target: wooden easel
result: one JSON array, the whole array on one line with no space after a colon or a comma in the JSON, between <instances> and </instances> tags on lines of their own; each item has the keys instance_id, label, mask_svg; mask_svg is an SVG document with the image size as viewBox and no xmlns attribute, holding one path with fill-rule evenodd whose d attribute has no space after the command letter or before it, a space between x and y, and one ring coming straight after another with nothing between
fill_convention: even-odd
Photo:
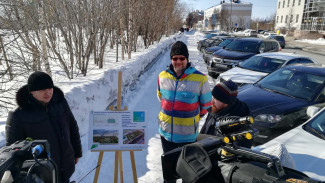
<instances>
[{"instance_id":1,"label":"wooden easel","mask_svg":"<svg viewBox=\"0 0 325 183\"><path fill-rule=\"evenodd\" d=\"M102 162L104 151L114 151L115 153L114 173L114 183L118 183L118 167L120 167L120 183L124 183L123 176L123 170L122 155L122 151L129 151L130 153L131 163L134 183L138 183L137 179L137 175L134 156L134 151L141 151L141 149L139 150L92 150L92 152L99 152L99 155L97 164L98 168L96 170L93 183L97 183ZM121 109L121 97L122 77L122 73L120 70L118 73L118 87L117 106L115 110L113 106L109 106L109 110L116 111L124 111L128 110L127 106L124 106L124 109Z\"/></svg>"}]
</instances>

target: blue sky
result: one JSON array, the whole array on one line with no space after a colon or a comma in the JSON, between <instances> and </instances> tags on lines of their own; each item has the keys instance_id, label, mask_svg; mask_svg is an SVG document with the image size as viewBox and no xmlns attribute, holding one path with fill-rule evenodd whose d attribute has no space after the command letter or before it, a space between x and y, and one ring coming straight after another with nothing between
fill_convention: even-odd
<instances>
[{"instance_id":1,"label":"blue sky","mask_svg":"<svg viewBox=\"0 0 325 183\"><path fill-rule=\"evenodd\" d=\"M272 14L276 12L277 2L277 0L241 0L244 2L249 2L253 4L252 14L252 18L258 18L256 17L263 18L267 18L271 16ZM191 11L193 8L194 10L198 9L200 10L204 10L213 6L220 4L220 0L181 0L182 3L183 1L186 5L187 4ZM225 1L230 1L228 0L227 0Z\"/></svg>"}]
</instances>

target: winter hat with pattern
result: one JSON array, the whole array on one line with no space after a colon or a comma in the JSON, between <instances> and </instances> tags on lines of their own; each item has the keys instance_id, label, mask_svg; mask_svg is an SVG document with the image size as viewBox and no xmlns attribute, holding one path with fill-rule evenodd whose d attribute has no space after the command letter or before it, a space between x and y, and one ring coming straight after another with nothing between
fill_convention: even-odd
<instances>
[{"instance_id":1,"label":"winter hat with pattern","mask_svg":"<svg viewBox=\"0 0 325 183\"><path fill-rule=\"evenodd\" d=\"M31 93L31 91L35 91L51 88L55 87L54 86L53 81L49 75L43 72L37 71L36 71L29 76L28 81L28 89Z\"/></svg>"},{"instance_id":2,"label":"winter hat with pattern","mask_svg":"<svg viewBox=\"0 0 325 183\"><path fill-rule=\"evenodd\" d=\"M236 84L233 81L229 80L227 81L221 82L219 83L213 88L212 93L213 97L218 100L226 104L230 104L234 102L236 100L238 92L237 90L238 88Z\"/></svg>"},{"instance_id":3,"label":"winter hat with pattern","mask_svg":"<svg viewBox=\"0 0 325 183\"><path fill-rule=\"evenodd\" d=\"M188 54L188 49L186 45L186 44L181 41L176 41L178 42L175 42L172 46L170 54L170 58L171 58L175 55L181 55L185 56L188 61L189 52Z\"/></svg>"}]
</instances>

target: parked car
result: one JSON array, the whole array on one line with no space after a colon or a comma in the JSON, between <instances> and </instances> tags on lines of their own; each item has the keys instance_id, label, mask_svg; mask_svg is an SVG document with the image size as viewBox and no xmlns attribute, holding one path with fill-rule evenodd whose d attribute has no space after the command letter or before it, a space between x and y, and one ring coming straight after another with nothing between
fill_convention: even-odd
<instances>
[{"instance_id":1,"label":"parked car","mask_svg":"<svg viewBox=\"0 0 325 183\"><path fill-rule=\"evenodd\" d=\"M285 48L286 43L285 40L284 36L278 35L271 35L270 38L273 39L277 40L279 43L281 47L281 48Z\"/></svg>"},{"instance_id":2,"label":"parked car","mask_svg":"<svg viewBox=\"0 0 325 183\"><path fill-rule=\"evenodd\" d=\"M210 59L211 61L212 54L220 49L224 48L225 47L234 40L237 38L231 37L222 37L224 38L224 42L223 40L219 45L207 48L206 48L204 53L203 54L203 58L206 63L209 64Z\"/></svg>"},{"instance_id":3,"label":"parked car","mask_svg":"<svg viewBox=\"0 0 325 183\"><path fill-rule=\"evenodd\" d=\"M238 99L246 103L250 109L251 114L254 119L253 127L259 130L259 134L254 139L254 144L256 145L265 143L270 140L299 125L308 119L306 112L307 106L316 105L319 107L325 107L325 68L314 64L308 65L299 65L294 65L281 68L271 73L259 81L251 85L245 85L239 88Z\"/></svg>"},{"instance_id":4,"label":"parked car","mask_svg":"<svg viewBox=\"0 0 325 183\"><path fill-rule=\"evenodd\" d=\"M257 30L258 35L259 34L263 32L263 34L265 30L264 30L258 29L260 30Z\"/></svg>"},{"instance_id":5,"label":"parked car","mask_svg":"<svg viewBox=\"0 0 325 183\"><path fill-rule=\"evenodd\" d=\"M230 43L225 49L221 49L213 53L212 57L212 61L208 67L208 74L211 76L216 78L219 74L228 70L236 66L241 62L257 54L265 52L276 52L281 50L280 45L276 40L272 39L250 38L238 38Z\"/></svg>"},{"instance_id":6,"label":"parked car","mask_svg":"<svg viewBox=\"0 0 325 183\"><path fill-rule=\"evenodd\" d=\"M307 110L307 115L311 117L308 121L301 125L262 145L255 148L256 149L261 150L274 147L278 144L284 145L287 151L291 156L295 163L296 169L306 174L310 177L315 179L325 181L325 172L324 170L325 160L325 109L324 107L323 109L313 116L314 110ZM311 107L307 108L310 109Z\"/></svg>"},{"instance_id":7,"label":"parked car","mask_svg":"<svg viewBox=\"0 0 325 183\"><path fill-rule=\"evenodd\" d=\"M213 37L218 36L218 33L210 33L206 34L203 38L204 39L209 39Z\"/></svg>"},{"instance_id":8,"label":"parked car","mask_svg":"<svg viewBox=\"0 0 325 183\"><path fill-rule=\"evenodd\" d=\"M262 36L262 38L270 38L271 36L278 35L277 33L267 32L265 32Z\"/></svg>"},{"instance_id":9,"label":"parked car","mask_svg":"<svg viewBox=\"0 0 325 183\"><path fill-rule=\"evenodd\" d=\"M254 30L250 30L252 29L244 31L244 36L249 37L257 37L257 32Z\"/></svg>"},{"instance_id":10,"label":"parked car","mask_svg":"<svg viewBox=\"0 0 325 183\"><path fill-rule=\"evenodd\" d=\"M218 45L222 42L225 38L224 39L218 36L213 37L211 38L198 41L197 49L203 53L204 53L206 48Z\"/></svg>"},{"instance_id":11,"label":"parked car","mask_svg":"<svg viewBox=\"0 0 325 183\"><path fill-rule=\"evenodd\" d=\"M318 62L308 57L292 53L274 52L267 53L259 54L253 56L241 63L238 66L220 74L217 79L216 83L230 79L234 82L239 86L246 84L251 84L256 82L263 77L279 68L289 65L300 63L306 64L307 63L313 63L318 64Z\"/></svg>"}]
</instances>

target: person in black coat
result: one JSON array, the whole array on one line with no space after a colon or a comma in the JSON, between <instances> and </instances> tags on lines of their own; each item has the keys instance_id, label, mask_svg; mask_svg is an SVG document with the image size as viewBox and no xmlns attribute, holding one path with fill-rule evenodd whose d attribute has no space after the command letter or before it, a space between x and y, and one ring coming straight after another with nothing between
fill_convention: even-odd
<instances>
[{"instance_id":1,"label":"person in black coat","mask_svg":"<svg viewBox=\"0 0 325 183\"><path fill-rule=\"evenodd\" d=\"M13 111L9 112L6 125L6 144L7 146L19 140L24 140L28 137L34 140L49 140L51 157L58 167L59 178L59 182L66 183L68 182L75 169L75 165L82 156L82 150L78 125L73 115L61 89L55 86L50 76L43 72L36 71L29 76L28 80L28 84L19 89L16 95L16 101L19 107Z\"/></svg>"},{"instance_id":2,"label":"person in black coat","mask_svg":"<svg viewBox=\"0 0 325 183\"><path fill-rule=\"evenodd\" d=\"M236 84L230 80L218 83L212 90L212 107L208 109L208 115L205 122L200 131L200 134L212 135L217 136L223 136L220 132L216 127L216 123L218 122L218 118L229 116L237 116L242 117L250 115L250 111L247 104L237 99L238 89ZM239 143L243 146L250 148L252 144L252 140ZM198 140L202 139L208 137L204 135L199 135Z\"/></svg>"}]
</instances>

